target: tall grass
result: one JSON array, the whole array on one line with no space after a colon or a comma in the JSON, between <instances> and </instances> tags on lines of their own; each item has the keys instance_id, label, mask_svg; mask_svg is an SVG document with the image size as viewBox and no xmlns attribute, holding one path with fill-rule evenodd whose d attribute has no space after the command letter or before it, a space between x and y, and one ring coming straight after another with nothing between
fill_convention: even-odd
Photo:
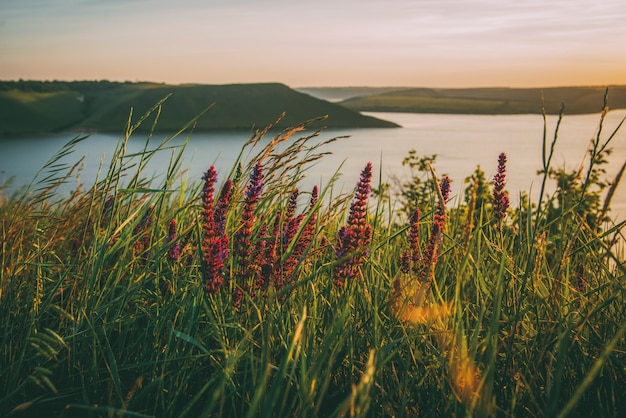
<instances>
[{"instance_id":1,"label":"tall grass","mask_svg":"<svg viewBox=\"0 0 626 418\"><path fill-rule=\"evenodd\" d=\"M626 406L626 332L623 222L615 225L596 204L597 213L579 212L595 182L593 167L600 147L594 147L584 186L572 200L558 200L559 194L509 209L506 191L506 157L501 157L491 203L448 201L446 181L434 173L428 206L416 207L410 220L403 217L399 202L369 199L373 167L367 163L353 195L336 195L332 181L318 190L297 189L308 168L326 154L330 141L318 141L316 132L297 138L307 123L270 136L271 126L252 135L229 173L208 172L204 179L187 179L180 167L184 146L170 145L173 136L189 134L194 122L155 145L150 133L143 151L130 156L125 144L149 115L155 116L154 131L162 103L158 103L150 112L128 126L108 165L93 186L65 196L56 191L77 169L62 162L82 136L71 141L42 170L29 189L1 200L2 238L0 280L0 414L4 416L132 416L137 417L266 416L620 416ZM165 179L147 179L142 172L153 154L165 152L172 154ZM549 150L547 139L543 170L549 182Z\"/></svg>"}]
</instances>

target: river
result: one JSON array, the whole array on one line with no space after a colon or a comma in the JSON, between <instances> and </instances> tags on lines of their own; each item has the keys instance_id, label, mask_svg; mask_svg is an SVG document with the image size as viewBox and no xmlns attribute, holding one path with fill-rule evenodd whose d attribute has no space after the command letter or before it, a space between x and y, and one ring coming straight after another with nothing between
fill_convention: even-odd
<instances>
[{"instance_id":1,"label":"river","mask_svg":"<svg viewBox=\"0 0 626 418\"><path fill-rule=\"evenodd\" d=\"M400 164L410 149L415 149L419 156L437 154L435 169L440 176L446 174L452 179L453 195L461 198L465 180L479 164L489 179L495 174L499 152L504 152L508 155L507 186L513 204L517 203L520 191L527 191L536 201L542 179L536 174L542 165L543 120L541 115L466 115L387 113L366 113L401 124L402 128L382 129L325 130L320 138L349 135L349 138L338 140L325 149L334 153L324 158L308 171L306 182L324 184L343 162L338 186L346 192L353 188L363 167L370 160L375 167L374 186L382 169L383 182L393 176L401 178L408 176L409 170ZM37 171L63 144L74 137L73 132L13 138L0 136L0 183L13 178L11 185L5 188L8 193L30 182ZM186 148L182 165L190 178L199 178L212 163L224 177L230 169L243 144L250 137L248 132L193 133ZM586 115L566 115L561 124L552 164L556 168L576 169L586 161L586 151L591 141L596 135L600 118L599 114ZM95 180L101 158L107 163L120 135L96 133L77 146L75 153L64 161L72 162L85 155L85 162L79 180L88 187ZM610 147L614 150L606 167L606 178L612 180L626 159L626 125L613 137ZM613 199L612 216L622 219L626 217L626 187L624 178ZM603 126L601 140L606 140L626 114L626 110L609 111ZM129 152L139 151L145 143L146 134L138 134L129 140ZM157 171L166 169L171 153L156 155L153 165ZM548 146L553 138L557 120L557 116L547 116ZM172 143L179 144L185 139L181 136Z\"/></svg>"}]
</instances>

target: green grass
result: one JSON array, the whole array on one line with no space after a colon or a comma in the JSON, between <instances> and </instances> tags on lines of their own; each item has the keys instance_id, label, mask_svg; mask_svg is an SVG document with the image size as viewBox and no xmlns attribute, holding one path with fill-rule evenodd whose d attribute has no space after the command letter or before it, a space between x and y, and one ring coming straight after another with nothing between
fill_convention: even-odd
<instances>
[{"instance_id":1,"label":"green grass","mask_svg":"<svg viewBox=\"0 0 626 418\"><path fill-rule=\"evenodd\" d=\"M69 128L82 119L82 103L78 100L79 92L63 91L39 93L31 92L27 93L17 90L12 90L0 93L0 133L9 132L19 134L33 132L46 132Z\"/></svg>"},{"instance_id":2,"label":"green grass","mask_svg":"<svg viewBox=\"0 0 626 418\"><path fill-rule=\"evenodd\" d=\"M566 105L567 114L599 113L602 109L598 104L604 93L606 87L562 87L541 89L537 88L518 89L506 88L444 89L398 89L394 91L357 97L342 101L341 104L351 109L362 111L436 113L485 114L541 114L543 105L547 114L558 114L563 101ZM608 105L612 109L626 108L626 86L611 86Z\"/></svg>"},{"instance_id":3,"label":"green grass","mask_svg":"<svg viewBox=\"0 0 626 418\"><path fill-rule=\"evenodd\" d=\"M620 416L626 405L626 301L623 229L582 205L596 186L593 175L569 201L560 194L507 210L505 219L496 223L491 203L469 210L476 200L443 202L435 187L424 197L417 241L425 258L434 218L445 220L429 287L418 280L423 269L412 273L402 269L401 256L409 248L408 225L393 199L369 200L367 214L353 225L371 225L372 237L357 275L340 287L334 284L337 268L352 257L336 258L337 234L348 221L353 195L337 195L331 184L321 189L319 201L311 207L309 190L302 190L295 211L289 215L289 199L308 167L324 154L331 144L319 142L307 125L304 137L289 129L270 140L264 130L253 135L230 172L219 173L215 197L229 178L234 186L224 225L231 246L223 277L228 283L214 294L203 291L208 264L204 253L203 182L181 174L180 159L184 146L171 146L171 137L152 145L150 136L130 127L96 182L67 196L58 192L58 186L74 175L67 162L76 143L87 139L78 136L49 160L26 191L1 197L0 300L0 416L140 417L253 416ZM300 222L291 241L282 242L274 265L286 272L291 253L299 255L284 283L274 279L269 287L254 288L267 256L253 254L272 240L275 218L284 234ZM236 247L245 224L251 172L261 161L264 187L254 207L249 247ZM142 169L153 154L165 152L172 156L165 180L145 179ZM127 156L124 143L132 136L147 137L145 152ZM167 230L172 218L178 222L177 237L172 241ZM167 257L176 243L182 246L179 259ZM548 173L550 142L543 138L547 152L543 169ZM152 117L166 112L159 104L152 109ZM192 122L175 135L187 135Z\"/></svg>"}]
</instances>

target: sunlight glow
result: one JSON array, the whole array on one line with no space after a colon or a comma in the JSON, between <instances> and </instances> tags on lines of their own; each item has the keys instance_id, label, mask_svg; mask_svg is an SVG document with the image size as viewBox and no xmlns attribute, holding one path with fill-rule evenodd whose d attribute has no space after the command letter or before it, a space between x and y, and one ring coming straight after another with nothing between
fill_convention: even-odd
<instances>
[{"instance_id":1,"label":"sunlight glow","mask_svg":"<svg viewBox=\"0 0 626 418\"><path fill-rule=\"evenodd\" d=\"M294 87L343 85L463 87L468 86L496 86L600 85L625 83L626 55L622 54L626 33L626 2L611 0L600 3L590 0L544 2L536 0L527 2L474 0L470 1L417 1L397 0L386 2L348 0L340 3L323 0L316 3L278 0L263 2L248 0L227 2L105 1L70 0L59 2L26 0L0 3L0 52L3 57L0 79L100 79L178 83L193 82L211 84L272 81L285 83Z\"/></svg>"}]
</instances>

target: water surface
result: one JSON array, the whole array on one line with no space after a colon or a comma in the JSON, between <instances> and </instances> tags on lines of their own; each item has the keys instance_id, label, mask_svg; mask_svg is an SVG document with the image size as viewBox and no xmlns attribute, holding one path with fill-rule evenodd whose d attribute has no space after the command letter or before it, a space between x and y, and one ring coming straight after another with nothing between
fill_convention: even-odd
<instances>
[{"instance_id":1,"label":"water surface","mask_svg":"<svg viewBox=\"0 0 626 418\"><path fill-rule=\"evenodd\" d=\"M460 115L393 113L366 113L401 124L402 128L384 129L325 130L320 139L346 135L351 137L334 142L326 149L334 154L323 159L308 171L305 187L314 184L324 185L343 162L342 175L337 187L347 191L353 188L363 167L370 160L375 166L375 184L382 169L383 182L393 177L406 178L410 172L400 164L410 149L415 149L419 155L437 154L435 169L440 176L446 174L453 180L453 194L461 197L465 179L480 165L489 179L495 174L498 154L504 151L508 156L508 188L513 205L517 202L520 191L528 191L535 200L538 196L541 178L536 174L542 165L543 120L541 115ZM36 172L62 145L75 136L72 132L17 138L0 138L0 181L14 177L10 191L31 181ZM242 146L251 135L247 132L194 133L190 138L184 156L183 165L189 178L197 180L212 163L224 177L231 168ZM566 116L561 124L552 165L556 168L576 169L585 163L586 152L591 140L597 133L599 114ZM65 161L74 161L84 154L85 162L79 181L88 186L96 179L100 162L104 162L104 172L120 135L96 133L78 145L75 153ZM605 177L612 179L626 159L626 126L611 140L612 153ZM626 110L611 111L605 120L601 138L605 140L626 115ZM621 218L626 217L626 187L622 183L614 197L613 214ZM167 169L170 153L156 154L150 168L157 176ZM141 150L145 144L146 134L136 134L128 143L129 153ZM553 138L557 120L556 116L548 116L547 121L548 144ZM173 140L173 144L182 144L185 136Z\"/></svg>"}]
</instances>

